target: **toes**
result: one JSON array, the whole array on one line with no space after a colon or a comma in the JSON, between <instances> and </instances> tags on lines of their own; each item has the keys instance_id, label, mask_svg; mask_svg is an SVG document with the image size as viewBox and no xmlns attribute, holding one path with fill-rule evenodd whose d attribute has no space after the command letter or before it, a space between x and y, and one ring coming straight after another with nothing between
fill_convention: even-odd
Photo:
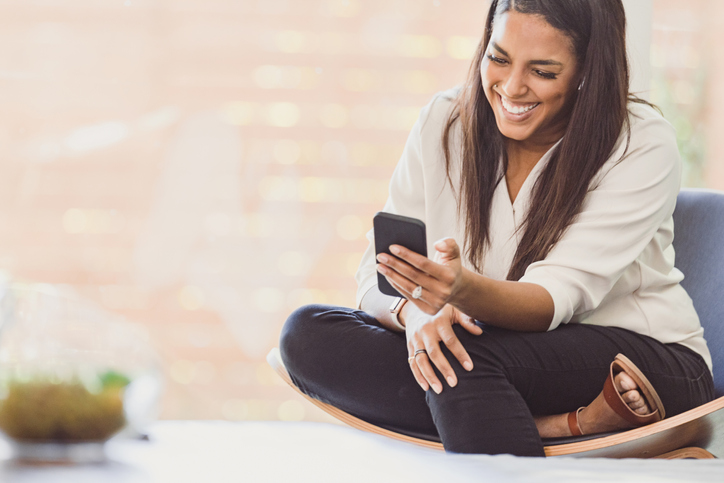
<instances>
[{"instance_id":1,"label":"toes","mask_svg":"<svg viewBox=\"0 0 724 483\"><path fill-rule=\"evenodd\" d=\"M646 401L642 398L640 393L636 390L632 390L622 394L622 397L631 409L638 409L646 406Z\"/></svg>"},{"instance_id":2,"label":"toes","mask_svg":"<svg viewBox=\"0 0 724 483\"><path fill-rule=\"evenodd\" d=\"M647 415L650 411L644 399L640 395L637 391L631 391L625 395L633 393L633 395L628 397L624 397L624 399L627 403L630 409L636 413L640 415Z\"/></svg>"},{"instance_id":3,"label":"toes","mask_svg":"<svg viewBox=\"0 0 724 483\"><path fill-rule=\"evenodd\" d=\"M649 410L648 406L644 406L644 407L637 409L634 410L634 412L641 416L644 416L650 414L651 411Z\"/></svg>"},{"instance_id":4,"label":"toes","mask_svg":"<svg viewBox=\"0 0 724 483\"><path fill-rule=\"evenodd\" d=\"M621 372L615 376L614 383L617 389L621 394L622 399L626 402L630 409L640 415L645 415L650 413L650 410L645 400L639 391L637 386L633 379L625 373Z\"/></svg>"},{"instance_id":5,"label":"toes","mask_svg":"<svg viewBox=\"0 0 724 483\"><path fill-rule=\"evenodd\" d=\"M614 382L617 390L620 393L637 389L637 386L633 379L627 374L623 372L619 372L614 378Z\"/></svg>"}]
</instances>

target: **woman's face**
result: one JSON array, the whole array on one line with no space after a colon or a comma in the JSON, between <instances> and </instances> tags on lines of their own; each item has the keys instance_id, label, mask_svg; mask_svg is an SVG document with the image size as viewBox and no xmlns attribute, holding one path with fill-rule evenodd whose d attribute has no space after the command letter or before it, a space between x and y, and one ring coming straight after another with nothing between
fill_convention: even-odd
<instances>
[{"instance_id":1,"label":"woman's face","mask_svg":"<svg viewBox=\"0 0 724 483\"><path fill-rule=\"evenodd\" d=\"M495 114L497 125L503 135L512 140L552 146L564 134L578 85L577 64L571 39L563 33L550 25L540 16L510 11L496 17L491 38L481 65L481 77L485 94Z\"/></svg>"}]
</instances>

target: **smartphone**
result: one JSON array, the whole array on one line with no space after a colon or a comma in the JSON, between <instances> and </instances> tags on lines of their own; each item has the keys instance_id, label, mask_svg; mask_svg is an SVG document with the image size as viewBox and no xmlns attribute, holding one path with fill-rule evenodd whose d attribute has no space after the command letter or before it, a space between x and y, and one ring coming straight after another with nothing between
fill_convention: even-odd
<instances>
[{"instance_id":1,"label":"smartphone","mask_svg":"<svg viewBox=\"0 0 724 483\"><path fill-rule=\"evenodd\" d=\"M425 223L418 219L379 211L373 218L373 224L376 254L385 253L393 256L389 250L390 246L395 244L403 246L417 253L427 257L427 244ZM403 297L387 280L381 273L377 272L378 286L380 291L387 295L399 297Z\"/></svg>"}]
</instances>

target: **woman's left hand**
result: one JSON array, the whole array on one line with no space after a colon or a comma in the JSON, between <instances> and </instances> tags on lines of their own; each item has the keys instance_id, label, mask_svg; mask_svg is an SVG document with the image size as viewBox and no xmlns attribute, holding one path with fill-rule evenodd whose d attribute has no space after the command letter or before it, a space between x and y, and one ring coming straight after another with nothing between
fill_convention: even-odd
<instances>
[{"instance_id":1,"label":"woman's left hand","mask_svg":"<svg viewBox=\"0 0 724 483\"><path fill-rule=\"evenodd\" d=\"M425 313L433 315L442 309L446 304L454 302L462 287L464 271L461 263L460 250L454 239L446 238L433 244L437 252L433 261L399 245L391 245L390 250L397 258L382 253L377 256L379 263L377 267L378 271L383 274L394 288ZM413 298L413 292L417 286L422 287L422 295L418 298Z\"/></svg>"}]
</instances>

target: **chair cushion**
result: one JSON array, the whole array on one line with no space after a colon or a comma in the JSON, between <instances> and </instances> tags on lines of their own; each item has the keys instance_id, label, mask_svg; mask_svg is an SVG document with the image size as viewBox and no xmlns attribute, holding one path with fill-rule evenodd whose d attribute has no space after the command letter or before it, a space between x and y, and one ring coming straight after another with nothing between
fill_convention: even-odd
<instances>
[{"instance_id":1,"label":"chair cushion","mask_svg":"<svg viewBox=\"0 0 724 483\"><path fill-rule=\"evenodd\" d=\"M676 265L685 275L682 285L689 294L699 315L713 360L715 386L718 397L724 395L724 251L722 247L724 239L724 193L712 190L692 189L683 189L679 195L674 215L675 229L674 245L676 252Z\"/></svg>"}]
</instances>

